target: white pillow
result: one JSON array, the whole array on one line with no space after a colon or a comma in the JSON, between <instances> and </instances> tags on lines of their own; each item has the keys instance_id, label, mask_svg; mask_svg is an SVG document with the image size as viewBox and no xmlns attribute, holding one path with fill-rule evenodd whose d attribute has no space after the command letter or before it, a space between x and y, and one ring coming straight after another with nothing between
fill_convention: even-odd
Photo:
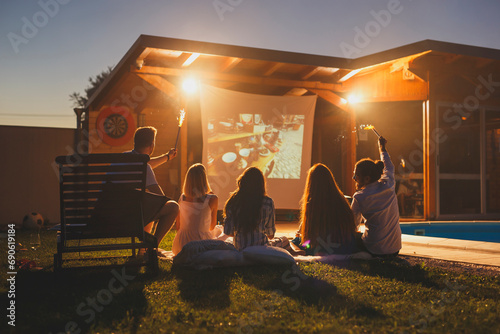
<instances>
[{"instance_id":1,"label":"white pillow","mask_svg":"<svg viewBox=\"0 0 500 334\"><path fill-rule=\"evenodd\" d=\"M246 248L242 251L244 259L258 264L295 264L295 260L286 249L270 246L251 246Z\"/></svg>"}]
</instances>

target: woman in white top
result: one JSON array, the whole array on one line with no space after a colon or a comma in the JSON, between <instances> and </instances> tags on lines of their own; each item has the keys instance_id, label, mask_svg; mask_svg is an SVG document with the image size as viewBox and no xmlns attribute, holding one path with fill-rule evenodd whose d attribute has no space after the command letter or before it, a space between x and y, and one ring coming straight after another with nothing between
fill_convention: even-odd
<instances>
[{"instance_id":1,"label":"woman in white top","mask_svg":"<svg viewBox=\"0 0 500 334\"><path fill-rule=\"evenodd\" d=\"M366 229L362 236L362 244L358 245L360 248L365 247L367 251L376 256L396 256L401 248L401 231L399 223L399 212L397 198L395 192L394 166L387 151L385 146L387 142L385 138L379 137L379 149L381 160L375 162L370 159L363 159L357 162L353 177L356 183L357 192L353 195L353 199L351 207L354 214L355 223L358 227L365 220Z\"/></svg>"},{"instance_id":2,"label":"woman in white top","mask_svg":"<svg viewBox=\"0 0 500 334\"><path fill-rule=\"evenodd\" d=\"M219 230L215 228L217 220L218 197L213 194L208 181L205 167L201 164L194 164L189 169L186 175L183 187L183 192L178 202L179 206L179 213L176 220L176 226L177 232L173 241L172 252L178 254L184 245L191 241L210 239L216 238Z\"/></svg>"}]
</instances>

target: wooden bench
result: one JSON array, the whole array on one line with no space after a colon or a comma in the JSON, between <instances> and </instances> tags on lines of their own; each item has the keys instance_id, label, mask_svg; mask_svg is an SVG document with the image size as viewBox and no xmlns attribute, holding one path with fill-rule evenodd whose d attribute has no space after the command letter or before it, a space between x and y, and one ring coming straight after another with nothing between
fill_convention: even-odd
<instances>
[{"instance_id":1,"label":"wooden bench","mask_svg":"<svg viewBox=\"0 0 500 334\"><path fill-rule=\"evenodd\" d=\"M119 154L97 154L62 156L55 158L59 167L61 228L57 235L57 252L54 256L54 271L60 270L64 263L70 260L62 258L64 253L104 252L130 250L130 258L136 258L132 261L127 261L124 265L146 265L155 272L158 270L158 260L156 250L158 243L156 237L144 231L144 225L148 223L143 220L143 199L145 192L147 163L150 156L139 154L123 153ZM142 260L136 257L136 250L146 248L148 256ZM109 259L111 256L93 256L89 259Z\"/></svg>"}]
</instances>

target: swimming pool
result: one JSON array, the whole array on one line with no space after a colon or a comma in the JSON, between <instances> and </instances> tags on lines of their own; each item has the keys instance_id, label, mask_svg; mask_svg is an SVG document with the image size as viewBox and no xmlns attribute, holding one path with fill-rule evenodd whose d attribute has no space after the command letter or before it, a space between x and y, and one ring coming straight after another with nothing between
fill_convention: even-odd
<instances>
[{"instance_id":1,"label":"swimming pool","mask_svg":"<svg viewBox=\"0 0 500 334\"><path fill-rule=\"evenodd\" d=\"M403 223L400 224L403 235L404 234L456 239L495 242L500 242L500 222L436 222L414 223Z\"/></svg>"}]
</instances>

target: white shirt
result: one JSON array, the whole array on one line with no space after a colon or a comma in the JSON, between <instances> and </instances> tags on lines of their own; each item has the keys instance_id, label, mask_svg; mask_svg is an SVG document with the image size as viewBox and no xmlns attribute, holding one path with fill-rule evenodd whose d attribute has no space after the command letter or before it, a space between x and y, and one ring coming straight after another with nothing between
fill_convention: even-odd
<instances>
[{"instance_id":1,"label":"white shirt","mask_svg":"<svg viewBox=\"0 0 500 334\"><path fill-rule=\"evenodd\" d=\"M147 166L146 185L146 187L150 187L149 186L158 184L157 180L156 179L155 174L152 168L148 162ZM139 154L137 151L133 150L129 151L127 151L123 153L128 153Z\"/></svg>"},{"instance_id":2,"label":"white shirt","mask_svg":"<svg viewBox=\"0 0 500 334\"><path fill-rule=\"evenodd\" d=\"M372 254L391 254L401 250L401 230L399 224L399 211L395 189L394 166L387 152L382 152L380 156L385 166L381 177L378 181L367 185L365 188L358 191L353 195L353 199L351 207L353 211L356 225L361 224L364 218L367 229L362 237L365 246Z\"/></svg>"}]
</instances>

